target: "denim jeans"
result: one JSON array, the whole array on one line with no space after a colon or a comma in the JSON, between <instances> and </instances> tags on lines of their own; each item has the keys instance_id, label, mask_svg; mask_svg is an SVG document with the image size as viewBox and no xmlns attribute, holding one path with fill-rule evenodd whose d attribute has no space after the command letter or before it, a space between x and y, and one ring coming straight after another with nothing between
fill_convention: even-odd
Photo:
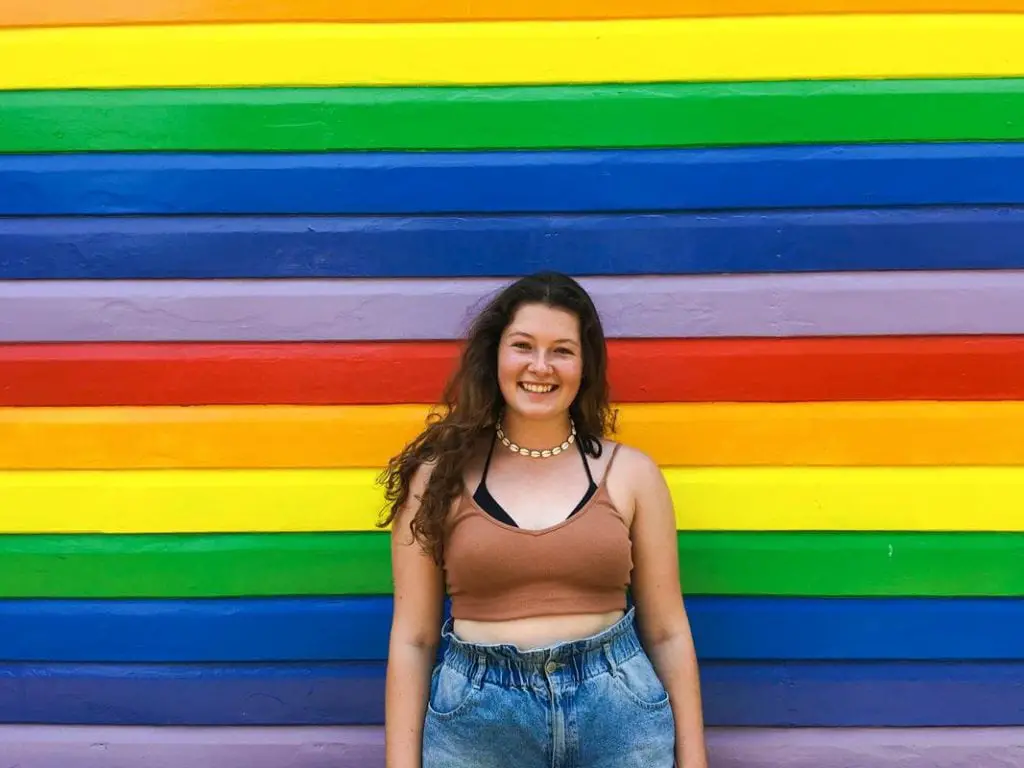
<instances>
[{"instance_id":1,"label":"denim jeans","mask_svg":"<svg viewBox=\"0 0 1024 768\"><path fill-rule=\"evenodd\" d=\"M447 645L441 662L433 670L423 736L422 768L672 768L674 761L674 718L668 696L638 638L632 609L615 625L592 637L525 652L511 645L480 645L463 642L452 633L450 618L442 631Z\"/></svg>"}]
</instances>

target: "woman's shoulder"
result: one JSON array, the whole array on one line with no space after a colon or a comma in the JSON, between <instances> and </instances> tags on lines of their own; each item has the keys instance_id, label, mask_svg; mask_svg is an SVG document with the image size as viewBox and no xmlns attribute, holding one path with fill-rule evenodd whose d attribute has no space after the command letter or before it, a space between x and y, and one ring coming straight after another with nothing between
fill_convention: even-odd
<instances>
[{"instance_id":1,"label":"woman's shoulder","mask_svg":"<svg viewBox=\"0 0 1024 768\"><path fill-rule=\"evenodd\" d=\"M609 478L615 475L633 478L649 478L655 474L660 474L660 468L654 459L644 451L632 445L606 438L601 438L602 453L607 456L608 467L606 471L614 474L609 474Z\"/></svg>"},{"instance_id":2,"label":"woman's shoulder","mask_svg":"<svg viewBox=\"0 0 1024 768\"><path fill-rule=\"evenodd\" d=\"M648 498L652 492L658 493L665 487L665 480L660 467L650 455L638 448L625 443L604 439L602 446L609 462L604 471L606 489L616 507L623 511L634 510L641 499ZM630 512L627 516L632 519Z\"/></svg>"},{"instance_id":3,"label":"woman's shoulder","mask_svg":"<svg viewBox=\"0 0 1024 768\"><path fill-rule=\"evenodd\" d=\"M623 443L607 441L608 450L615 452L614 460L607 470L606 489L612 502L632 530L637 515L641 509L665 509L671 515L672 502L671 493L661 468L654 458L639 448Z\"/></svg>"}]
</instances>

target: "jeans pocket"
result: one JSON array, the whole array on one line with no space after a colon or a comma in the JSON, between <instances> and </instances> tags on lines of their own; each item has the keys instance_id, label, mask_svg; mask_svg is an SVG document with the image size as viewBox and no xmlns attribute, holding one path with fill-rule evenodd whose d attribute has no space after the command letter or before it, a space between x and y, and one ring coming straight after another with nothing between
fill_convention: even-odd
<instances>
[{"instance_id":1,"label":"jeans pocket","mask_svg":"<svg viewBox=\"0 0 1024 768\"><path fill-rule=\"evenodd\" d=\"M429 695L427 705L429 713L438 718L449 719L458 715L467 707L477 689L472 680L464 674L442 663L435 669L431 679Z\"/></svg>"},{"instance_id":2,"label":"jeans pocket","mask_svg":"<svg viewBox=\"0 0 1024 768\"><path fill-rule=\"evenodd\" d=\"M651 709L657 709L668 707L670 702L668 693L646 654L641 652L636 654L626 662L617 665L612 675L619 689L624 693L635 703L643 707Z\"/></svg>"}]
</instances>

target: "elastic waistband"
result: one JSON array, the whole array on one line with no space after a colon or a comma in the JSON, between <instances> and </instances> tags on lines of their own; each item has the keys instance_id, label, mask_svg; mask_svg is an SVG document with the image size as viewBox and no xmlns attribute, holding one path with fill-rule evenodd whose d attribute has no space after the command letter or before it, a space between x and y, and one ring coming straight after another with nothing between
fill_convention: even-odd
<instances>
[{"instance_id":1,"label":"elastic waistband","mask_svg":"<svg viewBox=\"0 0 1024 768\"><path fill-rule=\"evenodd\" d=\"M616 665L624 663L643 650L635 628L635 609L631 607L618 622L599 633L586 638L556 644L548 647L523 651L514 645L469 643L457 637L453 631L453 620L446 621L441 634L447 643L443 664L464 674L478 685L487 682L507 687L529 687L537 684L540 679L556 677L565 678L578 682L602 673L613 671Z\"/></svg>"}]
</instances>

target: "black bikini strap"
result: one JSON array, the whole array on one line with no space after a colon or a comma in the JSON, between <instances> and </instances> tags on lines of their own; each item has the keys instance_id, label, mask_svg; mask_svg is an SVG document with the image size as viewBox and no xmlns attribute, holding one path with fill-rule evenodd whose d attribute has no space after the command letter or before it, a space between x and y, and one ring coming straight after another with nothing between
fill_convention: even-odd
<instances>
[{"instance_id":1,"label":"black bikini strap","mask_svg":"<svg viewBox=\"0 0 1024 768\"><path fill-rule=\"evenodd\" d=\"M577 439L576 443L582 459L584 467L588 477L589 482L592 487L595 483L581 440Z\"/></svg>"},{"instance_id":2,"label":"black bikini strap","mask_svg":"<svg viewBox=\"0 0 1024 768\"><path fill-rule=\"evenodd\" d=\"M480 479L479 485L484 486L497 440L497 436L495 433L495 437L492 439L485 463L484 469Z\"/></svg>"}]
</instances>

